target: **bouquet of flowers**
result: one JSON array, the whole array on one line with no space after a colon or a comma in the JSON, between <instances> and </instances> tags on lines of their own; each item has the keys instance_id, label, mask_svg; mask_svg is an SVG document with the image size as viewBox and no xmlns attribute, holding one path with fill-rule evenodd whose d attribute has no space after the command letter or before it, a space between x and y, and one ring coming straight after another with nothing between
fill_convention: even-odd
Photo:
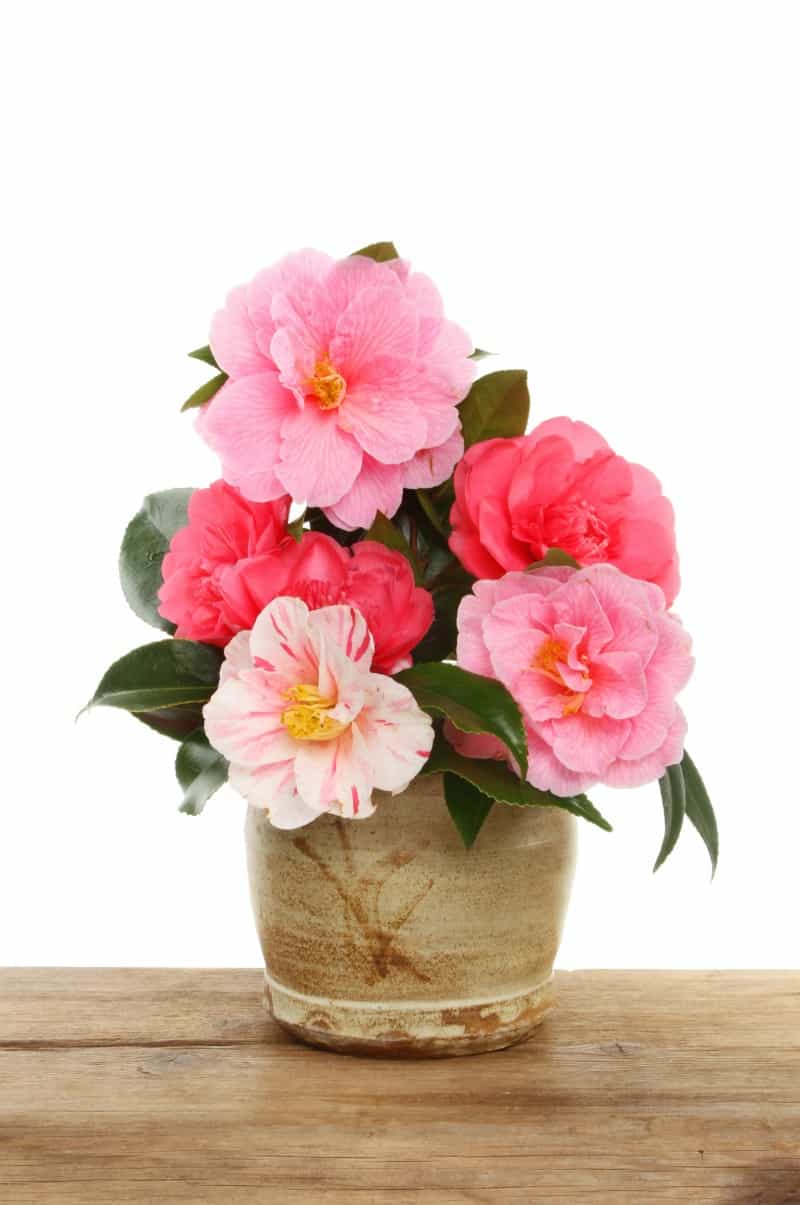
<instances>
[{"instance_id":1,"label":"bouquet of flowers","mask_svg":"<svg viewBox=\"0 0 800 1205\"><path fill-rule=\"evenodd\" d=\"M707 792L684 746L686 723L676 698L693 670L689 636L671 609L680 584L672 507L652 472L616 453L592 426L565 418L549 418L528 432L529 400L525 371L477 372L486 354L447 316L434 283L401 259L392 243L378 243L338 260L310 249L290 255L231 292L212 322L209 345L189 353L216 372L182 407L196 412L196 429L221 459L221 479L202 489L172 489L148 496L126 530L119 559L123 591L136 614L168 636L127 653L106 671L91 702L123 709L178 744L176 767L185 812L196 815L225 781L280 828L303 827L325 812L356 821L374 813L377 792L401 793L418 774L442 773L445 802L466 846L473 844L492 806L561 807L605 829L611 828L584 793L598 783L626 788L658 781L666 826L656 868L669 855L688 817L717 863L717 828Z\"/></svg>"}]
</instances>

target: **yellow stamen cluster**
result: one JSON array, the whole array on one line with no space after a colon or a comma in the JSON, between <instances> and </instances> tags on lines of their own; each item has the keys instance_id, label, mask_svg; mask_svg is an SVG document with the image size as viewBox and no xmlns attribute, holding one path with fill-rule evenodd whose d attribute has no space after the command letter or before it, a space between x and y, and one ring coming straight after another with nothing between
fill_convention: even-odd
<instances>
[{"instance_id":1,"label":"yellow stamen cluster","mask_svg":"<svg viewBox=\"0 0 800 1205\"><path fill-rule=\"evenodd\" d=\"M316 363L313 377L309 381L312 392L316 396L320 410L328 410L338 408L343 402L346 385L344 378L338 373L326 356Z\"/></svg>"},{"instance_id":2,"label":"yellow stamen cluster","mask_svg":"<svg viewBox=\"0 0 800 1205\"><path fill-rule=\"evenodd\" d=\"M566 686L559 668L559 662L565 662L568 654L565 644L553 637L549 637L540 648L532 667L538 670L558 685L564 687L564 701L562 709L562 715L567 716L576 714L581 710L585 696L583 692L575 691ZM587 688L590 683L589 675L584 673ZM588 660L584 654L581 658L584 665L588 665Z\"/></svg>"},{"instance_id":3,"label":"yellow stamen cluster","mask_svg":"<svg viewBox=\"0 0 800 1205\"><path fill-rule=\"evenodd\" d=\"M346 728L345 724L326 713L336 705L336 701L323 696L316 686L300 684L290 688L285 693L285 697L293 703L282 712L281 721L292 737L298 740L319 741L329 741L340 735Z\"/></svg>"}]
</instances>

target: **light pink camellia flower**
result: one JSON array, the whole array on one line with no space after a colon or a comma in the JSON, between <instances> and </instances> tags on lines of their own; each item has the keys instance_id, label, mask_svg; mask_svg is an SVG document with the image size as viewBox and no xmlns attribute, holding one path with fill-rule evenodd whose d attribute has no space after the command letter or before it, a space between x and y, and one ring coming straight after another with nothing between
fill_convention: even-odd
<instances>
[{"instance_id":1,"label":"light pink camellia flower","mask_svg":"<svg viewBox=\"0 0 800 1205\"><path fill-rule=\"evenodd\" d=\"M306 531L297 543L286 527L289 498L261 504L247 502L235 488L221 481L193 494L189 506L189 525L175 534L161 568L165 582L160 591L160 613L178 626L175 635L224 647L235 633L251 629L265 605L280 595L300 597L312 609L337 603L354 603L365 617L375 644L373 669L390 674L412 665L412 650L427 633L434 615L431 594L416 585L408 561L398 552L373 541L360 541L347 549L325 534Z\"/></svg>"},{"instance_id":2,"label":"light pink camellia flower","mask_svg":"<svg viewBox=\"0 0 800 1205\"><path fill-rule=\"evenodd\" d=\"M201 413L197 424L202 435L221 457L224 478L253 500L270 501L284 494L322 508L335 525L350 530L369 526L379 510L390 517L398 509L404 485L432 486L446 480L463 450L457 406L467 393L474 374L471 341L464 331L444 317L441 299L432 282L400 260L382 264L360 255L338 260L308 249L290 256L258 274L250 284L234 289L213 322L209 341L217 361L230 378Z\"/></svg>"},{"instance_id":3,"label":"light pink camellia flower","mask_svg":"<svg viewBox=\"0 0 800 1205\"><path fill-rule=\"evenodd\" d=\"M523 713L529 744L529 783L562 796L575 794L599 782L612 786L636 786L661 777L666 767L681 760L687 724L674 698L692 674L691 640L676 617L667 612L660 587L631 578L608 564L581 569L546 567L530 573L512 572L497 580L479 581L459 609L458 663L468 670L499 679L516 699ZM473 757L503 756L499 746L486 737L473 738L448 730L449 737L461 752Z\"/></svg>"},{"instance_id":4,"label":"light pink camellia flower","mask_svg":"<svg viewBox=\"0 0 800 1205\"><path fill-rule=\"evenodd\" d=\"M659 584L671 605L680 586L672 504L663 496L658 479L650 471L615 454L603 438L589 425L561 417L544 422L524 437L489 440L471 447L457 468L454 481L456 500L451 513L452 533L449 546L465 567L479 578L498 578L506 571L525 569L555 547L569 553L581 566L609 562L633 577Z\"/></svg>"},{"instance_id":5,"label":"light pink camellia flower","mask_svg":"<svg viewBox=\"0 0 800 1205\"><path fill-rule=\"evenodd\" d=\"M163 584L159 592L159 614L177 625L176 636L222 646L244 625L232 622L224 596L223 581L229 568L244 560L273 551L282 543L294 543L286 528L290 501L287 495L267 503L248 502L238 491L221 480L207 488L194 491L188 505L188 524L174 535L162 565Z\"/></svg>"},{"instance_id":6,"label":"light pink camellia flower","mask_svg":"<svg viewBox=\"0 0 800 1205\"><path fill-rule=\"evenodd\" d=\"M352 606L330 606L311 612L300 599L277 598L264 609L250 632L238 634L227 647L218 689L204 708L205 731L211 744L230 761L229 783L253 806L267 809L273 826L286 829L298 828L327 811L346 818L364 818L374 813L373 790L401 793L423 767L433 745L432 720L419 708L408 689L392 678L371 672L373 642L363 616Z\"/></svg>"}]
</instances>

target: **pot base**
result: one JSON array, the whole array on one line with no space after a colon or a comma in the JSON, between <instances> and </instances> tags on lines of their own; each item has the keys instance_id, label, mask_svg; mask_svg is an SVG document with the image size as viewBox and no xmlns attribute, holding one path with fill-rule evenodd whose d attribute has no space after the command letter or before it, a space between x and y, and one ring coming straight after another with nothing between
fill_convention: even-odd
<instances>
[{"instance_id":1,"label":"pot base","mask_svg":"<svg viewBox=\"0 0 800 1205\"><path fill-rule=\"evenodd\" d=\"M463 1056L498 1050L524 1041L531 1035L554 1005L555 995L552 975L531 990L498 1000L472 1001L468 1000L412 1002L349 1002L302 994L280 984L265 972L264 1000L268 1012L280 1026L305 1043L340 1053L364 1056L411 1058Z\"/></svg>"}]
</instances>

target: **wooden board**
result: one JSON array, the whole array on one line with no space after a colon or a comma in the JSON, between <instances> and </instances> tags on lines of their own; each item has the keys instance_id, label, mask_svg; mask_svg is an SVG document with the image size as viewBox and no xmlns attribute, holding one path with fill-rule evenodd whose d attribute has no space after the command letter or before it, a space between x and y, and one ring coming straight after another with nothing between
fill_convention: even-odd
<instances>
[{"instance_id":1,"label":"wooden board","mask_svg":"<svg viewBox=\"0 0 800 1205\"><path fill-rule=\"evenodd\" d=\"M401 1062L361 1060L309 1050L293 1042L262 1016L258 971L0 970L0 1204L165 1205L250 1205L257 1202L321 1205L455 1205L589 1202L593 1205L647 1205L664 1201L735 1205L800 1205L800 973L580 972L559 975L561 1006L529 1043L507 1051L458 1060Z\"/></svg>"}]
</instances>

